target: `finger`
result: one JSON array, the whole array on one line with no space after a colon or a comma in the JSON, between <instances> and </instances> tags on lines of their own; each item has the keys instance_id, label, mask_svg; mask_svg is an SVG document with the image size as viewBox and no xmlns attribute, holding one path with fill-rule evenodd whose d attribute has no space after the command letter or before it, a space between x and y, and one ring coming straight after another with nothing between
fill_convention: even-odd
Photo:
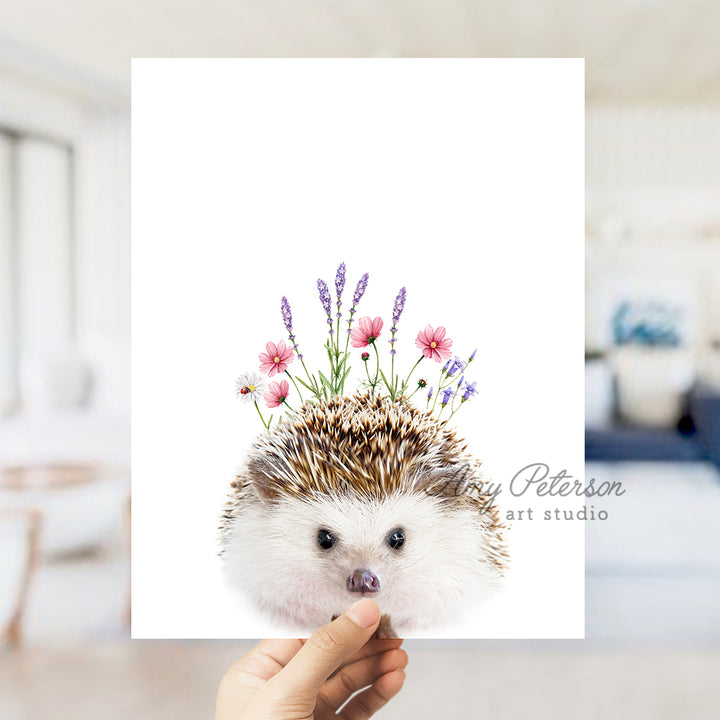
<instances>
[{"instance_id":1,"label":"finger","mask_svg":"<svg viewBox=\"0 0 720 720\"><path fill-rule=\"evenodd\" d=\"M279 672L299 650L302 646L302 640L263 640L246 655L234 664L228 672L230 676L234 676L243 682L248 682L248 676L254 676L259 682L251 682L254 687L262 686L263 682L268 680Z\"/></svg>"},{"instance_id":2,"label":"finger","mask_svg":"<svg viewBox=\"0 0 720 720\"><path fill-rule=\"evenodd\" d=\"M299 692L315 695L328 677L359 650L371 637L380 622L380 609L373 600L366 598L357 602L335 620L315 631L281 672L274 677L268 688L277 697L296 697Z\"/></svg>"},{"instance_id":3,"label":"finger","mask_svg":"<svg viewBox=\"0 0 720 720\"><path fill-rule=\"evenodd\" d=\"M365 720L371 717L399 692L405 680L405 672L401 669L397 669L382 676L371 686L354 697L340 713L339 717L343 720Z\"/></svg>"},{"instance_id":4,"label":"finger","mask_svg":"<svg viewBox=\"0 0 720 720\"><path fill-rule=\"evenodd\" d=\"M372 684L384 675L398 669L404 669L408 661L408 657L404 650L396 649L379 655L374 655L341 667L333 677L324 683L318 696L330 707L336 712L349 698L352 694Z\"/></svg>"},{"instance_id":5,"label":"finger","mask_svg":"<svg viewBox=\"0 0 720 720\"><path fill-rule=\"evenodd\" d=\"M301 640L276 640L261 642L229 668L223 677L218 692L218 707L243 707L254 694L266 685L267 681L282 669L283 664L297 652L302 645ZM218 718L222 717L218 710Z\"/></svg>"},{"instance_id":6,"label":"finger","mask_svg":"<svg viewBox=\"0 0 720 720\"><path fill-rule=\"evenodd\" d=\"M347 660L345 664L349 664L370 656L381 654L400 647L403 641L402 639L379 639L373 638L366 643L360 650Z\"/></svg>"},{"instance_id":7,"label":"finger","mask_svg":"<svg viewBox=\"0 0 720 720\"><path fill-rule=\"evenodd\" d=\"M267 639L261 641L253 650L273 660L280 668L285 667L288 663L302 647L303 641L299 639Z\"/></svg>"}]
</instances>

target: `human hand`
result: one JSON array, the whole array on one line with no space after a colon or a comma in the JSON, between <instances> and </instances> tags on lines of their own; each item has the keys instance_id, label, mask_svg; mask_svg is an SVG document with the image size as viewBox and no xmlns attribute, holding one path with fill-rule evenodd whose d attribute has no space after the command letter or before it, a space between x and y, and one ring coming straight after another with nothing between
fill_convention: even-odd
<instances>
[{"instance_id":1,"label":"human hand","mask_svg":"<svg viewBox=\"0 0 720 720\"><path fill-rule=\"evenodd\" d=\"M264 640L231 667L222 679L217 696L215 720L322 720L339 717L345 720L365 720L373 715L401 690L404 680L407 655L400 647L401 639L370 639L378 626L381 615L378 605L367 597L352 606L335 620L315 631L308 640ZM352 699L340 712L336 711L360 688L366 688Z\"/></svg>"}]
</instances>

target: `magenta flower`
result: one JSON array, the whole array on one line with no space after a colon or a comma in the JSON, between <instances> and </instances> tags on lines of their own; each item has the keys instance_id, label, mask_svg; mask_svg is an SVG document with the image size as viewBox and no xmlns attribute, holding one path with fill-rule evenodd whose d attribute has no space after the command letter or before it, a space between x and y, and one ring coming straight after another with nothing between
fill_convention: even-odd
<instances>
[{"instance_id":1,"label":"magenta flower","mask_svg":"<svg viewBox=\"0 0 720 720\"><path fill-rule=\"evenodd\" d=\"M376 317L373 321L370 317L365 317L358 320L358 326L351 331L351 343L354 348L366 347L371 344L380 336L383 325L383 321L380 317Z\"/></svg>"},{"instance_id":2,"label":"magenta flower","mask_svg":"<svg viewBox=\"0 0 720 720\"><path fill-rule=\"evenodd\" d=\"M260 370L270 376L284 372L289 364L294 360L292 348L286 347L285 342L281 340L277 345L271 342L266 343L266 353L259 354L260 366Z\"/></svg>"},{"instance_id":3,"label":"magenta flower","mask_svg":"<svg viewBox=\"0 0 720 720\"><path fill-rule=\"evenodd\" d=\"M416 338L415 345L422 350L423 357L439 362L450 357L451 354L452 340L445 337L446 332L445 327L441 326L434 330L431 325L427 325L425 329L419 332Z\"/></svg>"},{"instance_id":4,"label":"magenta flower","mask_svg":"<svg viewBox=\"0 0 720 720\"><path fill-rule=\"evenodd\" d=\"M264 397L267 407L272 408L279 407L286 399L289 393L289 382L286 380L281 380L283 381L270 383L268 390L265 392Z\"/></svg>"}]
</instances>

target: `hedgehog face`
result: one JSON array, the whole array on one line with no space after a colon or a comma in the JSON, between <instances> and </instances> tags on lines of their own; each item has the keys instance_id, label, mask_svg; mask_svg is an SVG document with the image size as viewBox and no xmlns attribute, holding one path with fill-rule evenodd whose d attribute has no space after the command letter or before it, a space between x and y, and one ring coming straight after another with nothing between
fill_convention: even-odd
<instances>
[{"instance_id":1,"label":"hedgehog face","mask_svg":"<svg viewBox=\"0 0 720 720\"><path fill-rule=\"evenodd\" d=\"M500 580L505 556L496 510L483 512L484 503L470 497L433 491L461 473L468 481L479 478L478 466L447 426L406 403L389 403L358 396L351 398L336 398L324 405L305 405L294 422L285 423L259 438L237 476L221 527L226 575L232 585L250 594L259 606L280 619L311 629L329 621L362 596L373 596L399 633L430 624L434 619L477 607L477 601Z\"/></svg>"},{"instance_id":2,"label":"hedgehog face","mask_svg":"<svg viewBox=\"0 0 720 720\"><path fill-rule=\"evenodd\" d=\"M312 628L328 621L362 596L374 598L399 632L426 625L438 616L474 603L498 580L498 568L482 559L490 555L479 511L467 508L449 509L444 502L426 493L398 493L381 500L354 496L283 500L273 505L258 505L240 516L225 549L226 570L232 584L250 592L263 608L279 618Z\"/></svg>"}]
</instances>

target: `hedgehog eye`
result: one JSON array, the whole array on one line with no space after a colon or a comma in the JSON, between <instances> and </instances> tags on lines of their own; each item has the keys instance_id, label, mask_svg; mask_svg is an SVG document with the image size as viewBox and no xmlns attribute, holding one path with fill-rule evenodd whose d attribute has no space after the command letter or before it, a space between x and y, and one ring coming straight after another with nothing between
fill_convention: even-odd
<instances>
[{"instance_id":1,"label":"hedgehog eye","mask_svg":"<svg viewBox=\"0 0 720 720\"><path fill-rule=\"evenodd\" d=\"M317 541L320 547L325 550L329 549L333 547L336 541L334 536L329 530L325 529L319 529L317 536Z\"/></svg>"},{"instance_id":2,"label":"hedgehog eye","mask_svg":"<svg viewBox=\"0 0 720 720\"><path fill-rule=\"evenodd\" d=\"M391 532L387 539L387 542L390 547L395 550L399 549L404 543L405 539L404 533L402 529L398 528Z\"/></svg>"}]
</instances>

